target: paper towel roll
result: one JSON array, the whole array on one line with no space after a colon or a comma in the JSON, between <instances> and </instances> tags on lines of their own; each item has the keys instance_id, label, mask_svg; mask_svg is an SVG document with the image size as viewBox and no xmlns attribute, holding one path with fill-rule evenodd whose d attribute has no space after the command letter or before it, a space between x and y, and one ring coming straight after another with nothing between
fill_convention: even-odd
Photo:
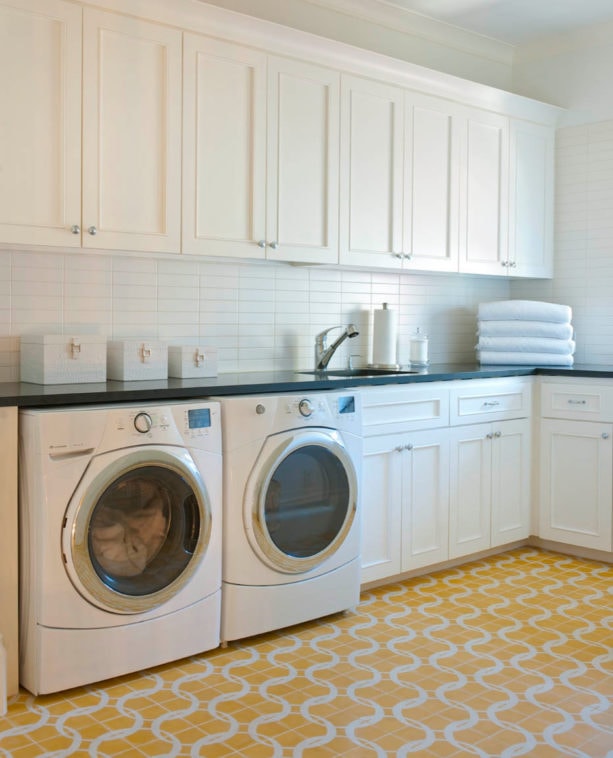
<instances>
[{"instance_id":1,"label":"paper towel roll","mask_svg":"<svg viewBox=\"0 0 613 758\"><path fill-rule=\"evenodd\" d=\"M393 367L397 365L397 318L395 312L387 307L387 303L383 303L383 307L374 311L373 330L373 364L376 366L389 367Z\"/></svg>"}]
</instances>

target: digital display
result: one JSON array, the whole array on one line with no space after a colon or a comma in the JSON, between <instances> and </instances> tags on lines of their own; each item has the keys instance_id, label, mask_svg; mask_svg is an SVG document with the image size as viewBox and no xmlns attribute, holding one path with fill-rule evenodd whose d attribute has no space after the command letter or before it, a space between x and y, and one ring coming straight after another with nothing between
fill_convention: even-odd
<instances>
[{"instance_id":1,"label":"digital display","mask_svg":"<svg viewBox=\"0 0 613 758\"><path fill-rule=\"evenodd\" d=\"M197 429L211 427L211 416L210 409L206 408L202 409L188 409L188 427L191 429Z\"/></svg>"},{"instance_id":2,"label":"digital display","mask_svg":"<svg viewBox=\"0 0 613 758\"><path fill-rule=\"evenodd\" d=\"M355 413L355 396L346 396L338 399L338 410L339 414L348 414Z\"/></svg>"}]
</instances>

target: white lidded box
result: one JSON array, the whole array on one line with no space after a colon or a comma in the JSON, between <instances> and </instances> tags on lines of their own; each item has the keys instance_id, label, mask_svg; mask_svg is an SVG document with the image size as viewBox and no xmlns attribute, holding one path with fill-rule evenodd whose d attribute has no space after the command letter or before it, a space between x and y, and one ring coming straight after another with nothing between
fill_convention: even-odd
<instances>
[{"instance_id":1,"label":"white lidded box","mask_svg":"<svg viewBox=\"0 0 613 758\"><path fill-rule=\"evenodd\" d=\"M168 350L168 377L185 378L212 377L217 376L217 348L188 345L169 345Z\"/></svg>"},{"instance_id":2,"label":"white lidded box","mask_svg":"<svg viewBox=\"0 0 613 758\"><path fill-rule=\"evenodd\" d=\"M149 380L166 379L168 375L168 349L166 344L160 341L143 339L139 340L117 340L109 341L107 345L107 379L124 381L135 380Z\"/></svg>"},{"instance_id":3,"label":"white lidded box","mask_svg":"<svg viewBox=\"0 0 613 758\"><path fill-rule=\"evenodd\" d=\"M20 336L20 373L21 381L43 384L64 384L106 381L106 337L99 335L52 335L33 334Z\"/></svg>"}]
</instances>

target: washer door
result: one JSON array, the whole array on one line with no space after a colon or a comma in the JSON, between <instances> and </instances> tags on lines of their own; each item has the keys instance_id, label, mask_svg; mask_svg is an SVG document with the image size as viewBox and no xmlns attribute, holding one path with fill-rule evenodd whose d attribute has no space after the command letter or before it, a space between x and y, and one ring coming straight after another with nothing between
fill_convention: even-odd
<instances>
[{"instance_id":1,"label":"washer door","mask_svg":"<svg viewBox=\"0 0 613 758\"><path fill-rule=\"evenodd\" d=\"M354 466L338 433L330 430L307 429L271 436L266 440L246 487L245 516L247 532L258 555L267 565L286 573L303 573L315 568L338 550L345 539L355 519L357 508L357 479Z\"/></svg>"},{"instance_id":2,"label":"washer door","mask_svg":"<svg viewBox=\"0 0 613 758\"><path fill-rule=\"evenodd\" d=\"M64 563L72 582L81 595L100 608L119 613L140 613L157 607L174 596L193 574L205 553L211 530L211 508L204 483L190 455L181 449L147 447L128 451L117 451L93 459L67 510L62 537Z\"/></svg>"}]
</instances>

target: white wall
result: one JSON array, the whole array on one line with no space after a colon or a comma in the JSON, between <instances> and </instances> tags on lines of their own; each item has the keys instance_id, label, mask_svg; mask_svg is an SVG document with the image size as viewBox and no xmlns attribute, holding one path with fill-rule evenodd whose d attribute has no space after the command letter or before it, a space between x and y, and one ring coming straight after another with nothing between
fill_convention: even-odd
<instances>
[{"instance_id":1,"label":"white wall","mask_svg":"<svg viewBox=\"0 0 613 758\"><path fill-rule=\"evenodd\" d=\"M556 169L555 252L555 278L551 281L514 282L511 286L511 296L518 298L544 299L571 305L577 341L576 362L613 364L613 120L560 129L557 134Z\"/></svg>"},{"instance_id":2,"label":"white wall","mask_svg":"<svg viewBox=\"0 0 613 758\"><path fill-rule=\"evenodd\" d=\"M508 297L508 281L467 276L403 274L267 264L160 259L69 253L0 251L0 382L19 379L19 335L27 333L104 334L109 338L157 338L180 344L201 344L219 347L219 372L312 368L314 335L326 327L356 321L362 334L347 343L331 365L345 365L349 351L369 362L370 311L385 301L399 312L400 360L408 361L408 338L418 325L430 335L430 361L474 361L475 317L477 302Z\"/></svg>"},{"instance_id":3,"label":"white wall","mask_svg":"<svg viewBox=\"0 0 613 758\"><path fill-rule=\"evenodd\" d=\"M587 28L579 32L549 38L517 49L513 69L513 89L527 96L561 106L566 109L559 122L561 127L613 119L613 88L611 84L611 73L613 69L613 22Z\"/></svg>"}]
</instances>

